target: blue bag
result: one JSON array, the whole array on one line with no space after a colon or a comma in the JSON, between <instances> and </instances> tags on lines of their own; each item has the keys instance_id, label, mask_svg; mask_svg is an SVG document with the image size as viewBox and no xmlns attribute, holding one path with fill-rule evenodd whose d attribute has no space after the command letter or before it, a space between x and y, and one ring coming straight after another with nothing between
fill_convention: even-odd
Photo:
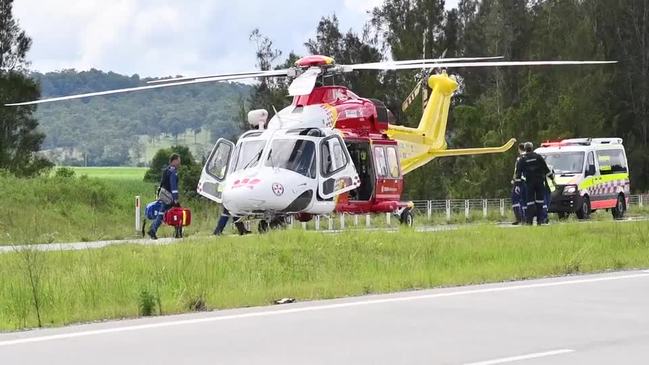
<instances>
[{"instance_id":1,"label":"blue bag","mask_svg":"<svg viewBox=\"0 0 649 365\"><path fill-rule=\"evenodd\" d=\"M161 201L157 200L155 201L147 204L145 208L145 215L147 219L151 220L155 220L158 215L164 214L163 209L163 205Z\"/></svg>"}]
</instances>

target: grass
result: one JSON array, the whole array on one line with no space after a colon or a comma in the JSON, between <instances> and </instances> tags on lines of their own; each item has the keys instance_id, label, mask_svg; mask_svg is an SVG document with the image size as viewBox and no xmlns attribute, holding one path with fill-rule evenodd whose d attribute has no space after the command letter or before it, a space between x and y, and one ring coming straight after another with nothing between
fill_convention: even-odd
<instances>
[{"instance_id":1,"label":"grass","mask_svg":"<svg viewBox=\"0 0 649 365\"><path fill-rule=\"evenodd\" d=\"M116 180L142 181L147 170L147 168L131 167L69 167L74 170L77 176L87 176L90 178L94 178Z\"/></svg>"},{"instance_id":2,"label":"grass","mask_svg":"<svg viewBox=\"0 0 649 365\"><path fill-rule=\"evenodd\" d=\"M84 176L72 178L50 177L42 177L30 179L20 179L8 176L0 175L0 194L3 198L3 207L0 211L0 245L65 242L75 242L137 238L138 234L134 228L135 196L140 195L143 205L155 199L154 193L156 184L143 182L140 178L125 178L119 173L120 178L97 178ZM190 203L195 220L194 224L187 229L187 235L192 235L198 232L212 232L218 214L216 204L201 200ZM160 236L171 236L173 231L162 227Z\"/></svg>"},{"instance_id":3,"label":"grass","mask_svg":"<svg viewBox=\"0 0 649 365\"><path fill-rule=\"evenodd\" d=\"M189 239L169 246L120 245L94 250L49 252L27 251L0 255L0 329L11 330L38 326L39 320L44 327L95 320L263 305L282 297L294 297L301 301L423 288L479 283L621 269L649 267L649 226L644 222L598 222L590 224L558 224L553 226L506 229L484 225L437 233L419 233L406 229L389 235L384 232L347 232L335 235L295 230L274 232L262 238L258 236Z\"/></svg>"}]
</instances>

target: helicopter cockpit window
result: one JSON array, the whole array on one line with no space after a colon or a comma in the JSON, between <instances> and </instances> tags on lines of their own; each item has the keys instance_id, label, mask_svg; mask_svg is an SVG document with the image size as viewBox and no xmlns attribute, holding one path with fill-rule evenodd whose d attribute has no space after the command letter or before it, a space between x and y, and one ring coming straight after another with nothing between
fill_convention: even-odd
<instances>
[{"instance_id":1,"label":"helicopter cockpit window","mask_svg":"<svg viewBox=\"0 0 649 365\"><path fill-rule=\"evenodd\" d=\"M375 165L377 176L382 177L388 177L388 168L386 163L385 152L383 146L374 146L374 153Z\"/></svg>"},{"instance_id":2,"label":"helicopter cockpit window","mask_svg":"<svg viewBox=\"0 0 649 365\"><path fill-rule=\"evenodd\" d=\"M237 171L241 169L246 169L255 167L258 164L264 149L266 141L262 140L252 140L250 141L246 141L237 146L235 153L235 161L234 167L232 171Z\"/></svg>"},{"instance_id":3,"label":"helicopter cockpit window","mask_svg":"<svg viewBox=\"0 0 649 365\"><path fill-rule=\"evenodd\" d=\"M324 140L321 147L322 175L326 177L344 168L348 164L347 156L342 146L339 138L335 137L331 137Z\"/></svg>"},{"instance_id":4,"label":"helicopter cockpit window","mask_svg":"<svg viewBox=\"0 0 649 365\"><path fill-rule=\"evenodd\" d=\"M315 144L313 141L301 139L282 139L280 140L273 140L265 164L267 166L286 169L311 178L316 178L315 157Z\"/></svg>"}]
</instances>

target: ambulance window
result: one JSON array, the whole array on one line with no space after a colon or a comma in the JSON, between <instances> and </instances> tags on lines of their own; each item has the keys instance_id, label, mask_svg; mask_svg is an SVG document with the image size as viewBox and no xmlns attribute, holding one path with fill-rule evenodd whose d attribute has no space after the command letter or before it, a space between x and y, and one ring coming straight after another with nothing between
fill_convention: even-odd
<instances>
[{"instance_id":1,"label":"ambulance window","mask_svg":"<svg viewBox=\"0 0 649 365\"><path fill-rule=\"evenodd\" d=\"M375 167L377 172L377 176L384 177L388 177L388 170L386 162L385 154L383 146L375 146L374 151Z\"/></svg>"},{"instance_id":2,"label":"ambulance window","mask_svg":"<svg viewBox=\"0 0 649 365\"><path fill-rule=\"evenodd\" d=\"M397 154L395 147L386 147L387 157L388 166L390 174L390 177L394 178L398 178L400 174L399 172L399 168Z\"/></svg>"},{"instance_id":3,"label":"ambulance window","mask_svg":"<svg viewBox=\"0 0 649 365\"><path fill-rule=\"evenodd\" d=\"M328 176L343 169L348 164L347 156L338 137L334 136L323 140L321 147L321 164L322 168L321 171L323 176Z\"/></svg>"},{"instance_id":4,"label":"ambulance window","mask_svg":"<svg viewBox=\"0 0 649 365\"><path fill-rule=\"evenodd\" d=\"M628 172L626 159L622 150L605 150L601 151L597 151L597 156L601 174L604 175L619 173L624 173Z\"/></svg>"},{"instance_id":5,"label":"ambulance window","mask_svg":"<svg viewBox=\"0 0 649 365\"><path fill-rule=\"evenodd\" d=\"M592 175L588 172L592 169L592 171L595 171L595 165L593 152L589 152L588 156L587 157L587 161L586 176Z\"/></svg>"}]
</instances>

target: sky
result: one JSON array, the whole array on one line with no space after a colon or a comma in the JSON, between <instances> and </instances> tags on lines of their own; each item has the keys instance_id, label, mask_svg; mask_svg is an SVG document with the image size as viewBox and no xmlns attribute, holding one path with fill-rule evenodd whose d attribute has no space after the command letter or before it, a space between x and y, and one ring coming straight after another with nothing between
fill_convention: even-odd
<instances>
[{"instance_id":1,"label":"sky","mask_svg":"<svg viewBox=\"0 0 649 365\"><path fill-rule=\"evenodd\" d=\"M32 70L44 72L73 68L80 70L95 68L129 75L136 74L143 76L195 75L255 70L254 45L249 40L249 33L256 28L273 40L275 47L287 54L292 50L299 54L305 54L303 43L315 34L317 23L322 16L336 14L342 30L352 29L358 33L369 18L367 11L380 4L383 0L329 0L325 1L271 0L111 0L16 0L14 4L14 14L21 26L33 40L33 47L28 55ZM458 0L446 0L446 8L457 6Z\"/></svg>"}]
</instances>

